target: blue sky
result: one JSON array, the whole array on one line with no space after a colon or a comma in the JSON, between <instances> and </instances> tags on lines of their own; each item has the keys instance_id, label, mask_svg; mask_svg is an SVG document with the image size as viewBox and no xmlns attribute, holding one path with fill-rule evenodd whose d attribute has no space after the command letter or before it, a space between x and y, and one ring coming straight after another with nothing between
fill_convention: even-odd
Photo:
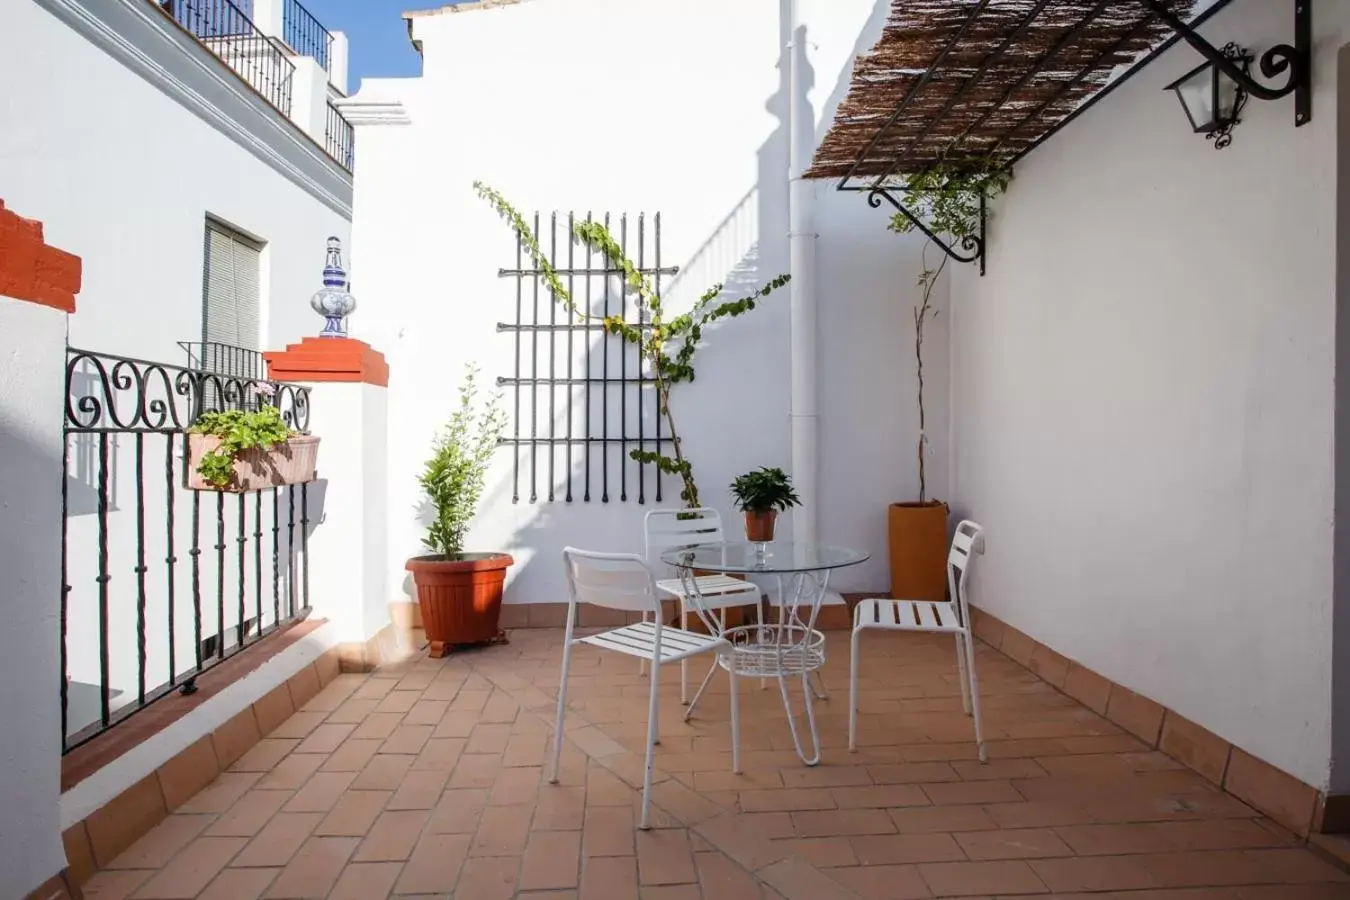
<instances>
[{"instance_id":1,"label":"blue sky","mask_svg":"<svg viewBox=\"0 0 1350 900\"><path fill-rule=\"evenodd\" d=\"M306 7L330 30L340 30L347 34L350 42L349 92L356 93L363 77L406 77L421 74L420 59L409 43L405 23L400 14L407 9L433 8L448 4L453 0L302 0Z\"/></svg>"}]
</instances>

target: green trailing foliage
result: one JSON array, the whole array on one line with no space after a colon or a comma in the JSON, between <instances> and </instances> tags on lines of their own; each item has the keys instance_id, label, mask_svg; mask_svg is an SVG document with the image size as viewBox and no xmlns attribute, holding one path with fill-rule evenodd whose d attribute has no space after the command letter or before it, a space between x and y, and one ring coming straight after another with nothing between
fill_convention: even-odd
<instances>
[{"instance_id":1,"label":"green trailing foliage","mask_svg":"<svg viewBox=\"0 0 1350 900\"><path fill-rule=\"evenodd\" d=\"M904 196L906 207L935 234L949 236L957 246L966 238L985 238L980 232L983 200L1003 194L1012 178L1011 170L961 170L939 165L908 179ZM928 264L928 250L934 239L929 237L923 249L921 270L917 280L921 298L914 308L916 362L918 383L919 436L917 450L919 489L919 502L926 502L926 452L927 448L924 367L922 347L926 322L938 313L932 306L932 293L951 258L944 251L936 267ZM915 223L898 211L889 219L888 230L906 235L916 230Z\"/></svg>"},{"instance_id":2,"label":"green trailing foliage","mask_svg":"<svg viewBox=\"0 0 1350 900\"><path fill-rule=\"evenodd\" d=\"M447 426L438 436L419 480L433 516L423 540L424 545L434 553L452 559L462 555L464 538L484 488L487 469L505 425L505 415L500 406L500 394L494 394L480 410L477 403L477 368L471 365L467 369L459 391L459 402Z\"/></svg>"},{"instance_id":3,"label":"green trailing foliage","mask_svg":"<svg viewBox=\"0 0 1350 900\"><path fill-rule=\"evenodd\" d=\"M231 410L202 413L188 430L189 434L210 435L221 439L218 448L204 454L196 470L207 483L223 488L228 486L233 478L235 461L240 454L251 449L267 449L283 443L294 433L285 422L278 407L266 402L257 411Z\"/></svg>"},{"instance_id":4,"label":"green trailing foliage","mask_svg":"<svg viewBox=\"0 0 1350 900\"><path fill-rule=\"evenodd\" d=\"M748 513L762 513L775 510L782 511L800 505L800 500L791 483L790 477L779 468L762 467L737 477L729 487L738 508Z\"/></svg>"},{"instance_id":5,"label":"green trailing foliage","mask_svg":"<svg viewBox=\"0 0 1350 900\"><path fill-rule=\"evenodd\" d=\"M752 310L771 293L788 285L791 275L779 274L748 296L734 300L722 300L723 284L709 287L689 311L669 318L651 280L639 271L604 224L592 221L574 223L572 238L601 255L621 271L624 283L635 295L643 326L626 322L622 315L597 317L580 308L541 249L538 237L524 218L500 192L476 180L474 189L520 236L522 243L556 301L583 320L601 322L606 332L637 346L656 385L659 414L666 420L673 455L647 450L632 449L629 456L639 463L654 465L662 472L681 478L681 498L690 509L701 505L691 463L684 454L669 401L672 386L695 379L693 359L707 327L721 319L738 317Z\"/></svg>"}]
</instances>

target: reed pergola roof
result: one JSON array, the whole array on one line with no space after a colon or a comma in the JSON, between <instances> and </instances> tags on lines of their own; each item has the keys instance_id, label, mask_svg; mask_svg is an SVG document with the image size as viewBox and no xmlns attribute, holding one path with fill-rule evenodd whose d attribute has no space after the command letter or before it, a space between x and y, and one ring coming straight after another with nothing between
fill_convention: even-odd
<instances>
[{"instance_id":1,"label":"reed pergola roof","mask_svg":"<svg viewBox=\"0 0 1350 900\"><path fill-rule=\"evenodd\" d=\"M881 37L872 51L856 60L851 86L805 177L841 179L840 188L890 184L938 164L957 170L986 171L1010 165L1113 82L1136 70L1175 34L1138 0L895 0ZM1166 0L1165 5L1186 21L1198 24L1197 9L1207 18L1228 0Z\"/></svg>"}]
</instances>

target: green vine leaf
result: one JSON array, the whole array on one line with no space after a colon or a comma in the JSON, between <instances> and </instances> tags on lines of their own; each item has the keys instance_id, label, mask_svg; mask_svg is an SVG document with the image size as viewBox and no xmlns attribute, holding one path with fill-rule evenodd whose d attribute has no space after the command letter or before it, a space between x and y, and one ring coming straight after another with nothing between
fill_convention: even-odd
<instances>
[{"instance_id":1,"label":"green vine leaf","mask_svg":"<svg viewBox=\"0 0 1350 900\"><path fill-rule=\"evenodd\" d=\"M271 403L266 403L256 410L227 410L202 413L188 430L188 434L209 435L219 438L220 442L217 448L204 454L196 470L207 483L223 488L228 486L234 477L234 464L239 455L251 449L269 449L287 441L294 432L285 422L279 408Z\"/></svg>"}]
</instances>

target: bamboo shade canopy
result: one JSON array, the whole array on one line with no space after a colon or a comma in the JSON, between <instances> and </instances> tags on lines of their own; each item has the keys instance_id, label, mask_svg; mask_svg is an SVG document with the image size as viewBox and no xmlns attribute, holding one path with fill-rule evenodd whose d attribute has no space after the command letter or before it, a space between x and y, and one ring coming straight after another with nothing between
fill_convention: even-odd
<instances>
[{"instance_id":1,"label":"bamboo shade canopy","mask_svg":"<svg viewBox=\"0 0 1350 900\"><path fill-rule=\"evenodd\" d=\"M895 0L878 44L855 62L851 86L805 177L841 179L841 189L853 178L888 187L937 164L958 171L989 171L1010 165L1098 93L1174 37L1171 30L1137 0ZM1185 21L1193 21L1198 7L1214 13L1225 1L1167 0L1166 5Z\"/></svg>"}]
</instances>

